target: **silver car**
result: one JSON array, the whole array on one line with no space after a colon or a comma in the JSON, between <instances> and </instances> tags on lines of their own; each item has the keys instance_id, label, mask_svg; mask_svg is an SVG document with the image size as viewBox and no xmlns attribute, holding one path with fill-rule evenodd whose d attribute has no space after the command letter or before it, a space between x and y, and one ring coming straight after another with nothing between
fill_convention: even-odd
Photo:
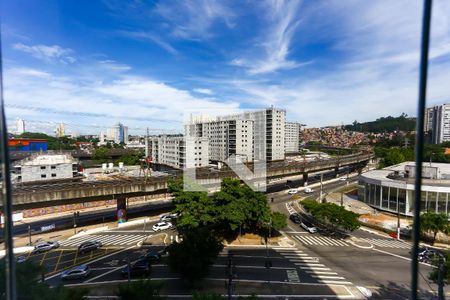
<instances>
[{"instance_id":1,"label":"silver car","mask_svg":"<svg viewBox=\"0 0 450 300\"><path fill-rule=\"evenodd\" d=\"M48 251L54 249L58 248L60 245L58 242L54 241L50 241L46 242L42 242L35 245L33 250L32 253L40 253Z\"/></svg>"},{"instance_id":2,"label":"silver car","mask_svg":"<svg viewBox=\"0 0 450 300\"><path fill-rule=\"evenodd\" d=\"M61 274L61 279L65 280L72 279L76 279L85 278L89 275L91 271L89 266L85 264L84 264L82 265L81 265L65 271Z\"/></svg>"}]
</instances>

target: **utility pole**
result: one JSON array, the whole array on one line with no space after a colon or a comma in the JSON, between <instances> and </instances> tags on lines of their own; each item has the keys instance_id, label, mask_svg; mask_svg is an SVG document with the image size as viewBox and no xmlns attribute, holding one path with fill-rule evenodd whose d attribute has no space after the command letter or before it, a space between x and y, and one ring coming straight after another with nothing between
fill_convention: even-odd
<instances>
[{"instance_id":1,"label":"utility pole","mask_svg":"<svg viewBox=\"0 0 450 300\"><path fill-rule=\"evenodd\" d=\"M28 228L29 242L30 247L32 245L31 234L31 227L32 226L28 225Z\"/></svg>"},{"instance_id":2,"label":"utility pole","mask_svg":"<svg viewBox=\"0 0 450 300\"><path fill-rule=\"evenodd\" d=\"M343 204L343 193L341 190L340 197L341 195L340 200L340 205L342 208Z\"/></svg>"},{"instance_id":3,"label":"utility pole","mask_svg":"<svg viewBox=\"0 0 450 300\"><path fill-rule=\"evenodd\" d=\"M322 202L323 186L323 173L321 173L320 180L320 193L319 198L320 202Z\"/></svg>"},{"instance_id":4,"label":"utility pole","mask_svg":"<svg viewBox=\"0 0 450 300\"><path fill-rule=\"evenodd\" d=\"M445 257L441 254L439 258L438 280L438 299L440 300L444 300L444 282L445 264Z\"/></svg>"}]
</instances>

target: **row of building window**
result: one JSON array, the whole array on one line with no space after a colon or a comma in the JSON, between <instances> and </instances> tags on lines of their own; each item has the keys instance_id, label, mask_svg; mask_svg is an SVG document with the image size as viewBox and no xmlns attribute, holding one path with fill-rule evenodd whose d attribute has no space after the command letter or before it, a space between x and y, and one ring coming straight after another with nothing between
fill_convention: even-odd
<instances>
[{"instance_id":1,"label":"row of building window","mask_svg":"<svg viewBox=\"0 0 450 300\"><path fill-rule=\"evenodd\" d=\"M41 174L41 178L47 178L47 174ZM52 178L57 177L57 174L52 173L51 176Z\"/></svg>"},{"instance_id":2,"label":"row of building window","mask_svg":"<svg viewBox=\"0 0 450 300\"><path fill-rule=\"evenodd\" d=\"M414 191L400 188L388 187L366 183L359 186L358 195L359 193L359 199L370 205L395 212L399 212L403 214L411 214L413 211L414 197ZM421 196L421 211L430 211L440 213L445 213L449 214L449 205L450 197L449 193L443 192L422 191Z\"/></svg>"},{"instance_id":3,"label":"row of building window","mask_svg":"<svg viewBox=\"0 0 450 300\"><path fill-rule=\"evenodd\" d=\"M40 169L42 170L46 170L48 166L41 166ZM49 167L52 169L56 169L56 166L53 165Z\"/></svg>"}]
</instances>

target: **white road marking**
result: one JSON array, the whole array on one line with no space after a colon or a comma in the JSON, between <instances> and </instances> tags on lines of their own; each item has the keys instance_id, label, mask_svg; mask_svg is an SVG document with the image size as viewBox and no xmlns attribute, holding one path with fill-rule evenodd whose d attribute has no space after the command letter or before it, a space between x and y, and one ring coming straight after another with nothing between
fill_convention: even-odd
<instances>
[{"instance_id":1,"label":"white road marking","mask_svg":"<svg viewBox=\"0 0 450 300\"><path fill-rule=\"evenodd\" d=\"M309 274L316 274L331 275L337 275L339 274L335 272L321 271L314 271L306 270L305 272Z\"/></svg>"},{"instance_id":2,"label":"white road marking","mask_svg":"<svg viewBox=\"0 0 450 300\"><path fill-rule=\"evenodd\" d=\"M353 283L351 282L345 281L341 281L325 280L319 280L319 282L330 284L344 284L353 285Z\"/></svg>"},{"instance_id":3,"label":"white road marking","mask_svg":"<svg viewBox=\"0 0 450 300\"><path fill-rule=\"evenodd\" d=\"M340 276L333 276L323 275L317 274L319 275L313 275L310 277L324 279L328 279L345 280L345 278Z\"/></svg>"}]
</instances>

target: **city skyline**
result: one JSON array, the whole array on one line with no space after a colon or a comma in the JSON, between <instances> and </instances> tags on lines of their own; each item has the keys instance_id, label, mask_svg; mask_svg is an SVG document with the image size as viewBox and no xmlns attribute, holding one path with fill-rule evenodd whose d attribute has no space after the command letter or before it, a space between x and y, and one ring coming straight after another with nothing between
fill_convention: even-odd
<instances>
[{"instance_id":1,"label":"city skyline","mask_svg":"<svg viewBox=\"0 0 450 300\"><path fill-rule=\"evenodd\" d=\"M182 127L180 117L186 109L219 109L231 111L262 108L272 105L287 108L287 121L298 121L313 127L371 120L386 114L378 109L382 107L392 115L406 114L415 115L416 89L421 6L417 4L391 3L332 2L268 1L238 5L234 2L201 1L197 3L169 1L148 4L138 1L122 4L108 0L90 5L89 12L71 2L40 2L28 3L29 10L24 11L20 2L9 1L2 4L6 13L3 20L5 99L8 117L58 123L64 116L68 124L79 124L80 128L121 121L133 128L158 128L179 131ZM433 15L429 93L429 106L448 101L449 96L444 83L448 82L449 32L445 17L450 9L446 1L437 1ZM77 131L84 134L87 128Z\"/></svg>"}]
</instances>

